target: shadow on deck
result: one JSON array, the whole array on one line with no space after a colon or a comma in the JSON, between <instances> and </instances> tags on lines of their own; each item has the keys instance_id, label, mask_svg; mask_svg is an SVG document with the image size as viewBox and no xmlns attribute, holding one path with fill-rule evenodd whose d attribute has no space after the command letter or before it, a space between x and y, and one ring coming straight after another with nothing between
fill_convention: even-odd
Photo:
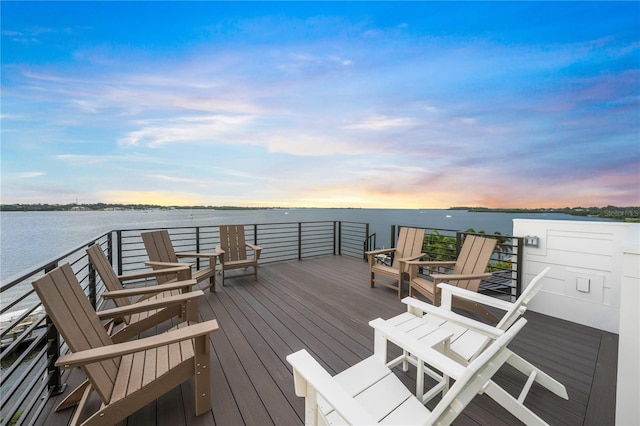
<instances>
[{"instance_id":1,"label":"shadow on deck","mask_svg":"<svg viewBox=\"0 0 640 426\"><path fill-rule=\"evenodd\" d=\"M306 347L333 375L371 355L373 350L373 330L367 323L376 317L389 318L406 310L394 291L381 287L369 288L367 263L345 256L327 256L307 260L271 264L261 267L257 283L251 278L231 279L215 293L208 293L199 305L202 320L217 319L221 329L211 335L212 379L212 411L198 417L194 416L193 380L189 381L129 417L126 424L189 425L294 425L304 423L304 400L295 396L291 368L284 358L290 353ZM535 384L524 403L550 424L589 425L614 424L617 351L618 336L612 334L528 311L525 316L530 321L510 346L514 351L541 368L566 386L570 398L567 402ZM478 395L453 424L516 425L519 421L486 396ZM52 408L60 400L60 395L50 400L37 424L67 425L73 413L73 408L55 413ZM495 377L495 382L514 394L521 388L526 378L505 365ZM415 388L415 367L406 372L395 370L410 390ZM79 370L65 375L68 393L83 377Z\"/></svg>"}]
</instances>

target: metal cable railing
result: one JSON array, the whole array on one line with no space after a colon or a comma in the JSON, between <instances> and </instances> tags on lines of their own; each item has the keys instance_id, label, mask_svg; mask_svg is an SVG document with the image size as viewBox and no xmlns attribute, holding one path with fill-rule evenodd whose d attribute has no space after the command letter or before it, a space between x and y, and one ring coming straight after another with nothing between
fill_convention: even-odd
<instances>
[{"instance_id":1,"label":"metal cable railing","mask_svg":"<svg viewBox=\"0 0 640 426\"><path fill-rule=\"evenodd\" d=\"M16 425L32 423L43 409L48 398L64 389L64 374L54 365L59 356L67 351L67 347L55 328L49 321L30 283L62 264L69 263L93 306L99 309L105 303L101 296L104 291L104 285L88 260L86 249L93 244L98 244L120 274L145 269L144 262L148 259L140 234L153 228L116 230L103 234L28 271L10 278L0 285L1 306L0 311L4 318L0 332L3 342L0 357L2 364L2 374L0 378L0 425ZM246 240L263 247L260 263L264 263L302 259L317 256L340 254L359 258L363 257L363 242L368 231L368 224L349 222L321 221L311 222L245 224ZM218 226L167 228L176 252L215 252L215 247L219 242ZM202 260L195 265L198 269L206 266L206 260Z\"/></svg>"},{"instance_id":2,"label":"metal cable railing","mask_svg":"<svg viewBox=\"0 0 640 426\"><path fill-rule=\"evenodd\" d=\"M104 285L91 266L85 251L91 244L98 243L120 275L144 269L144 262L148 259L140 233L157 228L116 230L105 233L26 272L10 278L0 285L1 313L5 318L12 316L2 326L0 333L3 343L0 355L2 366L0 401L0 424L30 424L40 413L50 396L64 389L64 376L55 365L57 358L67 350L66 345L48 319L30 283L60 265L70 263L87 296L97 309L105 303L101 296L104 291ZM369 223L332 221L245 224L245 239L263 248L260 263L300 260L316 256L341 255L363 259L365 251L375 249L375 234L369 234ZM495 275L482 283L482 291L502 295L517 296L520 292L523 238L497 235L485 235L499 240L490 265ZM176 252L214 252L219 240L218 226L167 228ZM437 259L456 257L466 232L428 228L425 234L424 250ZM199 269L208 266L203 258L194 266ZM396 240L396 226L391 226L392 242Z\"/></svg>"}]
</instances>

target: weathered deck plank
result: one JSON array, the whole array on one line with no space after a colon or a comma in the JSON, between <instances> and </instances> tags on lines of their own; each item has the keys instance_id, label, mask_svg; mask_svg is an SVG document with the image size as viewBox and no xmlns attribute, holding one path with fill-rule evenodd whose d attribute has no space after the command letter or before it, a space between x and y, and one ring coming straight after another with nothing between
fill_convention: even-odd
<instances>
[{"instance_id":1,"label":"weathered deck plank","mask_svg":"<svg viewBox=\"0 0 640 426\"><path fill-rule=\"evenodd\" d=\"M341 256L325 256L308 260L262 265L257 283L250 277L231 279L215 293L208 293L199 305L202 320L217 318L221 328L211 336L212 411L199 417L193 415L193 380L187 382L130 417L125 424L208 425L279 425L302 424L304 409L303 400L294 395L291 368L284 358L290 353L305 347L332 373L336 373L370 355L373 348L373 331L367 323L377 317L388 318L406 310L394 291L381 287L369 288L367 264L363 261ZM610 396L615 387L617 336L527 311L528 324L511 345L512 349L559 380L567 387L570 399L566 401L535 384L525 402L531 409L551 424L613 424L615 400ZM485 395L478 395L456 421L456 425L517 425L517 420ZM504 366L495 378L496 382L513 394L526 379L509 366ZM72 414L72 408L55 414L48 408L37 424L66 424ZM406 373L396 371L405 384L412 388L415 378L415 369ZM76 370L68 381L77 382L82 375Z\"/></svg>"}]
</instances>

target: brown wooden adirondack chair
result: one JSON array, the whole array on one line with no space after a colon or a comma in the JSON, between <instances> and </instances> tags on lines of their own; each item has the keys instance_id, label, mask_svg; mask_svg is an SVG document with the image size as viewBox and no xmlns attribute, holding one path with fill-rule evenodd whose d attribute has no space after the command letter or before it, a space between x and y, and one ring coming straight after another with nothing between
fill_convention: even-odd
<instances>
[{"instance_id":1,"label":"brown wooden adirondack chair","mask_svg":"<svg viewBox=\"0 0 640 426\"><path fill-rule=\"evenodd\" d=\"M63 408L79 401L79 405L70 424L79 424L84 416L84 410L90 401L90 394L95 390L102 403L98 410L80 424L87 425L113 425L192 377L195 379L195 412L197 416L211 409L210 380L210 349L209 334L219 328L216 320L190 325L183 323L169 332L142 339L114 344L81 287L70 265L65 263L32 283L50 318L72 352L57 359L56 365L64 369L81 367L88 379L89 385L69 399Z\"/></svg>"},{"instance_id":2,"label":"brown wooden adirondack chair","mask_svg":"<svg viewBox=\"0 0 640 426\"><path fill-rule=\"evenodd\" d=\"M423 245L425 230L421 228L400 227L397 244L395 248L375 250L366 252L370 269L370 287L374 287L375 283L397 290L399 299L402 299L402 288L405 277L408 277L409 268L406 261L418 259L425 254L421 253ZM391 265L377 262L376 256L390 254L394 257ZM375 278L376 273L392 279L392 282Z\"/></svg>"},{"instance_id":3,"label":"brown wooden adirondack chair","mask_svg":"<svg viewBox=\"0 0 640 426\"><path fill-rule=\"evenodd\" d=\"M179 317L184 321L198 322L198 305L197 298L204 294L200 292L191 292L192 287L196 285L196 280L190 279L191 271L189 265L158 270L140 272L121 276L116 275L108 259L98 244L94 244L86 250L91 263L102 280L107 290L101 295L105 299L112 299L117 307L126 307L136 302L160 300L169 297L183 294L190 297L186 301L168 306L126 315L115 319L115 323L124 322L124 326L111 333L112 340L116 343L128 340L146 330L172 318ZM152 286L124 289L122 283L128 281L150 278L155 278L160 275L175 275L176 273L185 280Z\"/></svg>"},{"instance_id":4,"label":"brown wooden adirondack chair","mask_svg":"<svg viewBox=\"0 0 640 426\"><path fill-rule=\"evenodd\" d=\"M207 266L192 273L192 278L199 282L209 279L210 290L215 292L215 272L217 253L198 253L194 252L176 253L167 230L160 230L156 231L145 232L141 234L149 259L145 264L155 269L179 266L186 264L179 262L179 258L204 258L209 260ZM158 283L164 283L170 281L175 281L176 278L158 277Z\"/></svg>"},{"instance_id":5,"label":"brown wooden adirondack chair","mask_svg":"<svg viewBox=\"0 0 640 426\"><path fill-rule=\"evenodd\" d=\"M216 248L216 252L219 256L220 262L220 271L223 287L225 280L225 272L229 270L240 269L244 269L245 271L249 268L253 268L252 272L237 274L233 274L233 278L253 275L257 281L258 269L258 262L262 249L261 247L253 244L247 243L245 239L244 225L219 225L220 243ZM248 257L247 248L253 252L252 257Z\"/></svg>"},{"instance_id":6,"label":"brown wooden adirondack chair","mask_svg":"<svg viewBox=\"0 0 640 426\"><path fill-rule=\"evenodd\" d=\"M416 292L426 297L436 306L441 306L441 293L437 284L443 282L472 291L477 292L482 279L490 277L491 273L485 272L497 242L495 239L487 238L471 235L467 235L456 261L422 261L416 260L407 262L409 267L410 283L409 295L413 297ZM454 306L483 316L494 322L498 321L497 317L483 306L464 300L454 299ZM451 273L443 274L418 275L418 267L452 267Z\"/></svg>"}]
</instances>

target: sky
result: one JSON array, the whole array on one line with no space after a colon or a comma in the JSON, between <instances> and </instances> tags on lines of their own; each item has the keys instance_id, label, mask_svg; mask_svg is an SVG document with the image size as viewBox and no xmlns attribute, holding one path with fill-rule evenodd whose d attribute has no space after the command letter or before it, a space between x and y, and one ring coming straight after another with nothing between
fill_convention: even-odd
<instances>
[{"instance_id":1,"label":"sky","mask_svg":"<svg viewBox=\"0 0 640 426\"><path fill-rule=\"evenodd\" d=\"M458 205L503 208L640 206L640 2L163 2L1 2L1 203L106 203L226 206L410 208L446 208Z\"/></svg>"}]
</instances>

